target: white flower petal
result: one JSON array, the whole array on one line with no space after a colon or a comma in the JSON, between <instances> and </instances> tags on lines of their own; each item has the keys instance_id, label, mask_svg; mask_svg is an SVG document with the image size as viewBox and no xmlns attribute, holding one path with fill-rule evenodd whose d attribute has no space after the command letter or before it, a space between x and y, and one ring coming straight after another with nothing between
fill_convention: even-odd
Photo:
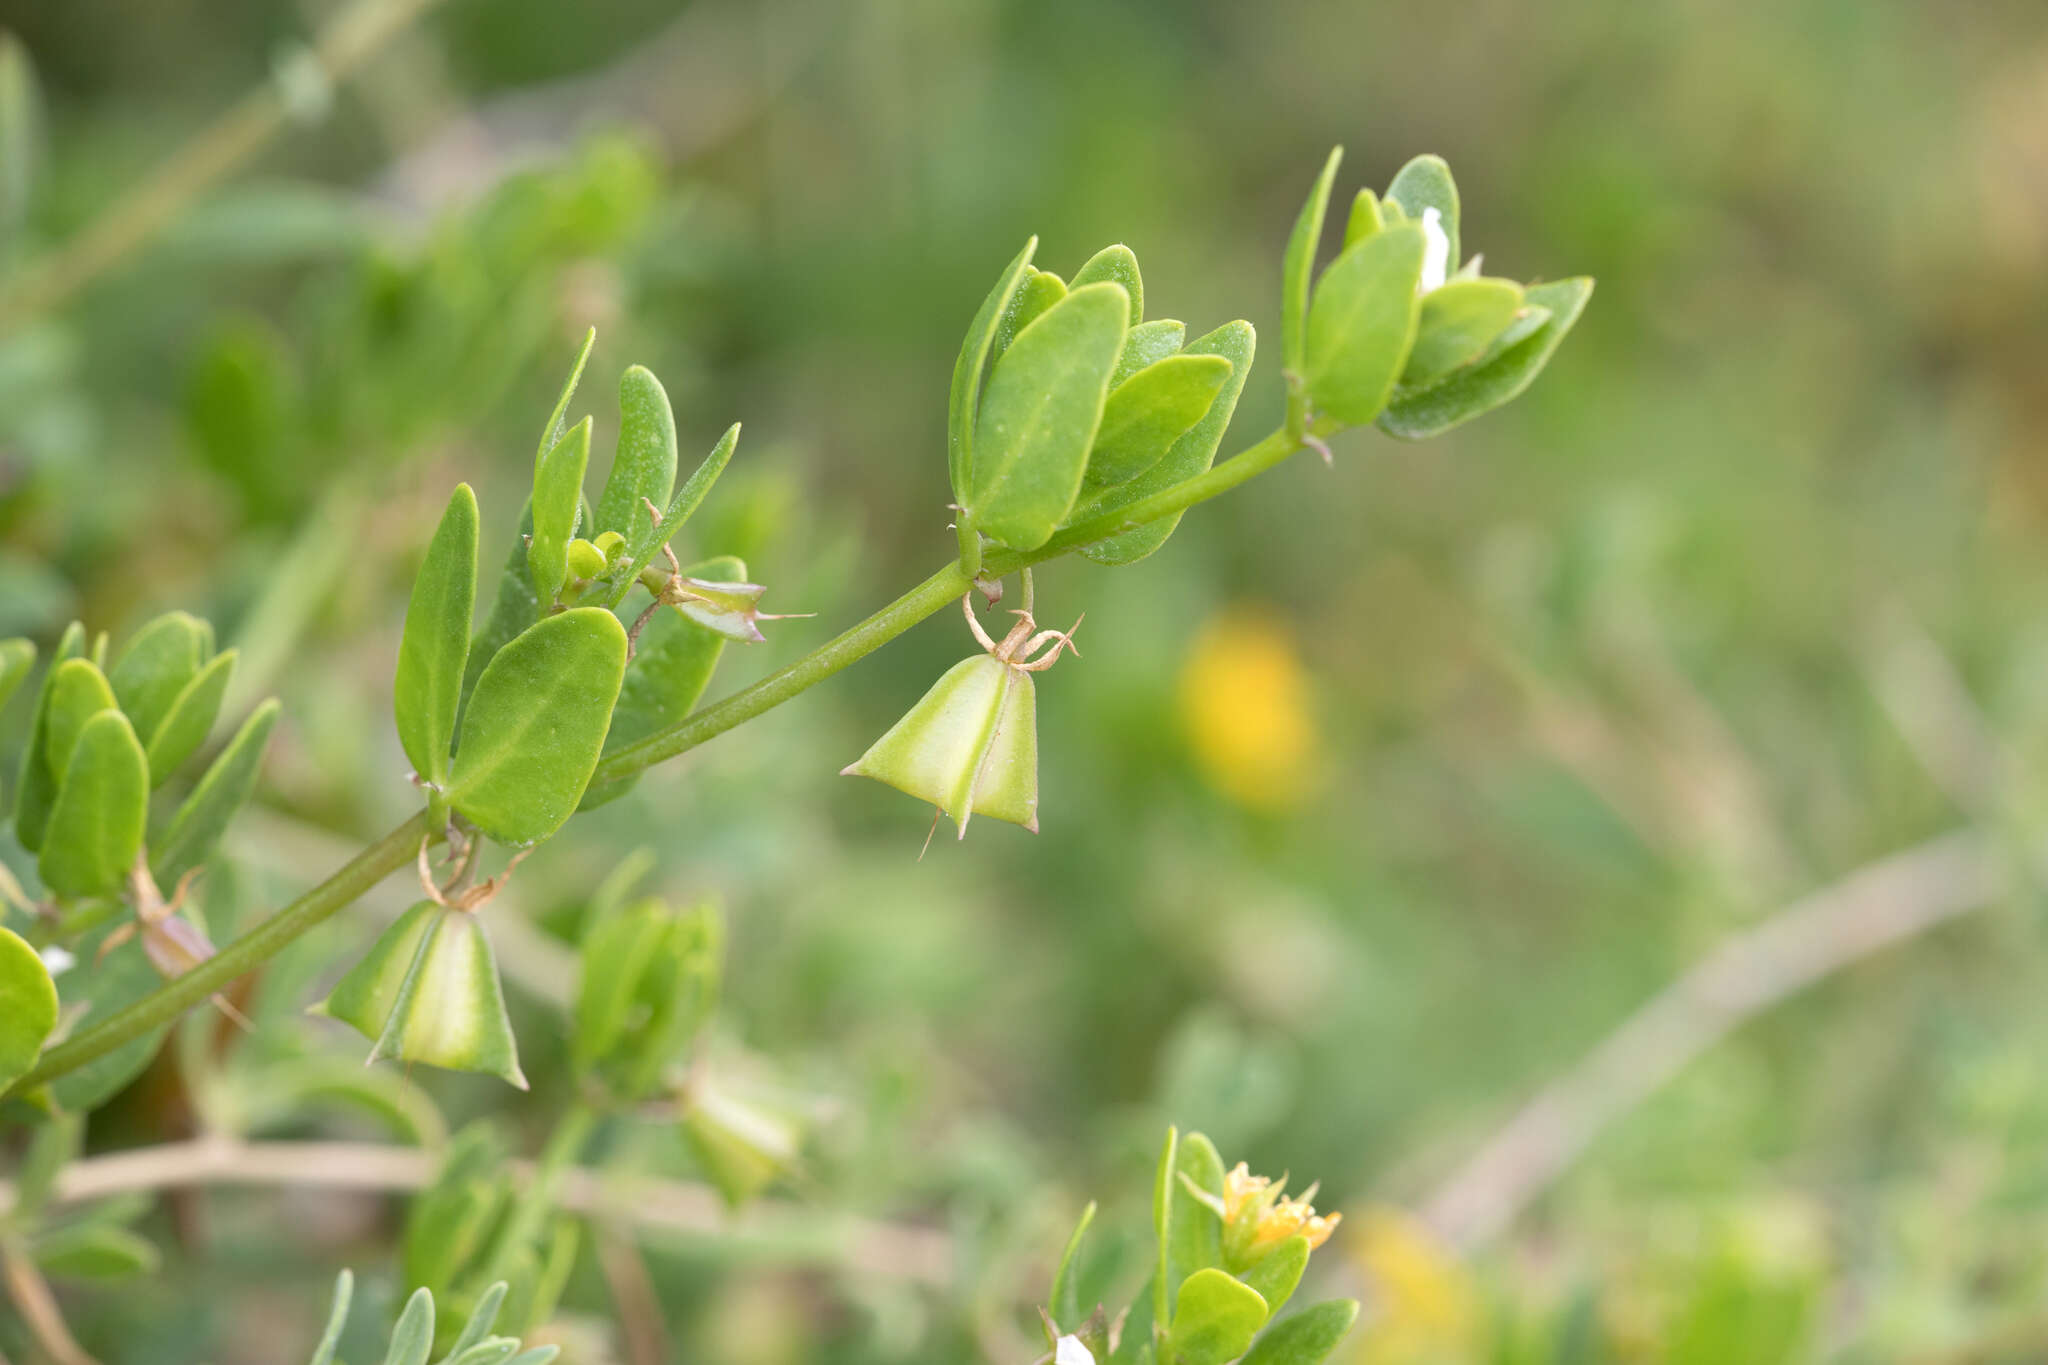
<instances>
[{"instance_id":1,"label":"white flower petal","mask_svg":"<svg viewBox=\"0 0 2048 1365\"><path fill-rule=\"evenodd\" d=\"M1094 1355L1074 1334L1058 1337L1054 1357L1054 1365L1095 1365Z\"/></svg>"},{"instance_id":2,"label":"white flower petal","mask_svg":"<svg viewBox=\"0 0 2048 1365\"><path fill-rule=\"evenodd\" d=\"M42 948L39 952L39 956L49 975L53 978L77 965L75 955L60 947L52 945Z\"/></svg>"},{"instance_id":3,"label":"white flower petal","mask_svg":"<svg viewBox=\"0 0 2048 1365\"><path fill-rule=\"evenodd\" d=\"M1425 255L1418 288L1419 293L1426 294L1440 287L1446 282L1449 265L1450 242L1442 227L1440 211L1433 207L1426 207L1422 212L1421 225L1425 240Z\"/></svg>"}]
</instances>

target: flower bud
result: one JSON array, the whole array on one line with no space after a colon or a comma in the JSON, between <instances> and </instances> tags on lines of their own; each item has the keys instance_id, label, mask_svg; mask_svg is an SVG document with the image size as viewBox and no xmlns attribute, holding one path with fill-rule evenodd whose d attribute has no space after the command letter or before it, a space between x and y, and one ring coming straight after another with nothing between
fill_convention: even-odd
<instances>
[{"instance_id":1,"label":"flower bud","mask_svg":"<svg viewBox=\"0 0 2048 1365\"><path fill-rule=\"evenodd\" d=\"M576 538L570 542L567 552L567 565L571 579L592 579L604 573L609 565L609 557L603 548L586 539Z\"/></svg>"},{"instance_id":2,"label":"flower bud","mask_svg":"<svg viewBox=\"0 0 2048 1365\"><path fill-rule=\"evenodd\" d=\"M368 1062L390 1057L452 1069L490 1074L526 1089L492 951L479 921L470 912L421 901L393 923L314 1011L344 1021L375 1041Z\"/></svg>"},{"instance_id":3,"label":"flower bud","mask_svg":"<svg viewBox=\"0 0 2048 1365\"><path fill-rule=\"evenodd\" d=\"M758 584L725 582L676 576L667 579L662 595L684 617L727 638L748 642L762 642L765 638L757 626L759 621L786 618L759 612L758 604L766 589Z\"/></svg>"},{"instance_id":4,"label":"flower bud","mask_svg":"<svg viewBox=\"0 0 2048 1365\"><path fill-rule=\"evenodd\" d=\"M582 976L573 1016L572 1057L578 1071L592 1078L622 1102L631 1103L651 1097L659 1085L665 1068L679 1059L715 1005L719 984L724 925L715 909L707 905L679 913L660 901L649 898L606 917L586 934L581 950Z\"/></svg>"}]
</instances>

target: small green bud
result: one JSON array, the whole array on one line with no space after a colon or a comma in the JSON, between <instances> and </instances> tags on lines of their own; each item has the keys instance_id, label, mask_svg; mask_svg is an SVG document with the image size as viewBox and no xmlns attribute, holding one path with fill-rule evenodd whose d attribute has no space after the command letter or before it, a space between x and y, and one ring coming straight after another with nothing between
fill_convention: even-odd
<instances>
[{"instance_id":1,"label":"small green bud","mask_svg":"<svg viewBox=\"0 0 2048 1365\"><path fill-rule=\"evenodd\" d=\"M592 543L604 556L608 565L616 562L626 545L625 536L614 530L608 530L599 534Z\"/></svg>"},{"instance_id":2,"label":"small green bud","mask_svg":"<svg viewBox=\"0 0 2048 1365\"><path fill-rule=\"evenodd\" d=\"M609 565L607 552L591 541L577 537L570 542L567 552L568 573L572 579L592 579L604 573ZM605 533L617 539L616 533Z\"/></svg>"},{"instance_id":3,"label":"small green bud","mask_svg":"<svg viewBox=\"0 0 2048 1365\"><path fill-rule=\"evenodd\" d=\"M665 1068L680 1059L715 1005L721 969L723 922L710 905L680 912L657 900L648 898L605 917L585 935L581 951L582 975L572 1023L572 1055L575 1066L625 1104L650 1098L659 1088Z\"/></svg>"}]
</instances>

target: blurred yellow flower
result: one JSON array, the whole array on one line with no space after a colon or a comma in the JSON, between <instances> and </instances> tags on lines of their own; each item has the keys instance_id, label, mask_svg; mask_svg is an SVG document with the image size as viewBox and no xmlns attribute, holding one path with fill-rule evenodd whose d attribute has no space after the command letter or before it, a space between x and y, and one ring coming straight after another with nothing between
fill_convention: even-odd
<instances>
[{"instance_id":1,"label":"blurred yellow flower","mask_svg":"<svg viewBox=\"0 0 2048 1365\"><path fill-rule=\"evenodd\" d=\"M1312 1185L1300 1197L1284 1198L1285 1179L1277 1183L1266 1177L1253 1175L1242 1161L1225 1176L1222 1204L1226 1253L1232 1261L1247 1263L1261 1256L1274 1245L1298 1234L1307 1240L1311 1250L1323 1246L1342 1219L1342 1213L1318 1215L1311 1204L1318 1186Z\"/></svg>"},{"instance_id":2,"label":"blurred yellow flower","mask_svg":"<svg viewBox=\"0 0 2048 1365\"><path fill-rule=\"evenodd\" d=\"M1179 680L1179 709L1196 760L1210 784L1239 804L1262 811L1284 811L1298 806L1315 786L1317 741L1308 685L1291 633L1264 609L1240 604L1211 619L1197 635Z\"/></svg>"},{"instance_id":3,"label":"blurred yellow flower","mask_svg":"<svg viewBox=\"0 0 2048 1365\"><path fill-rule=\"evenodd\" d=\"M1465 1270L1424 1225L1399 1210L1380 1207L1360 1214L1346 1245L1371 1286L1357 1338L1359 1365L1432 1365L1476 1359L1480 1356L1482 1316L1478 1295Z\"/></svg>"}]
</instances>

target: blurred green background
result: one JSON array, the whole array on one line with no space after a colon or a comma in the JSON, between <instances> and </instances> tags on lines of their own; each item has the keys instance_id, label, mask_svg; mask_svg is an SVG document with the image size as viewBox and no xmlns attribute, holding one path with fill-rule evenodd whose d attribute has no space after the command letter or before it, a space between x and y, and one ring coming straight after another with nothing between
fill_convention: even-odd
<instances>
[{"instance_id":1,"label":"blurred green background","mask_svg":"<svg viewBox=\"0 0 2048 1365\"><path fill-rule=\"evenodd\" d=\"M1370 1298L1358 1358L1376 1362L2026 1361L2048 1356L2048 940L2039 891L2048 701L2048 9L2035 0L1385 4L1210 0L445 1L329 94L300 88L295 122L149 241L0 335L0 631L51 639L73 614L117 633L172 605L211 615L246 654L232 706L285 699L261 803L215 896L269 906L410 809L388 690L408 582L450 483L468 478L499 527L517 513L537 431L583 328L600 334L582 397L610 450L617 371L645 362L674 397L686 461L743 418L740 457L687 537L691 552L742 554L775 610L818 613L727 654L714 695L791 660L945 559L944 392L960 330L1025 233L1063 274L1113 239L1144 261L1149 311L1203 330L1241 314L1266 341L1227 452L1278 415L1277 262L1296 208L1329 144L1347 146L1341 195L1433 150L1458 172L1466 246L1512 277L1598 276L1587 318L1530 395L1426 446L1356 434L1190 516L1164 552L1120 571L1064 562L1039 577L1042 616L1086 615L1084 651L1041 682L1042 835L991 824L916 861L926 818L898 795L834 775L972 644L950 614L770 717L664 769L521 869L519 907L545 920L644 845L673 895L717 895L734 921L727 1029L815 1097L822 1116L795 1198L945 1227L961 1239L961 1285L935 1293L874 1273L737 1262L713 1243L649 1246L668 1326L683 1358L738 1362L1029 1359L1026 1304L1083 1199L1135 1238L1163 1122L1206 1128L1230 1159L1313 1178L1351 1218L1318 1265ZM1956 829L1981 833L1995 891L1984 910L1837 972L1741 1028L1616 1121L1510 1225L1467 1250L1379 1208L1426 1210L1498 1125L1688 967L1817 888ZM0 5L40 88L36 133L0 147L0 264L18 284L245 92L304 71L291 55L340 5L16 0ZM335 1264L389 1279L390 1216L243 1192L165 1211L162 1276L69 1305L82 1338L107 1361L272 1361L302 1349ZM524 1004L535 1096L418 1076L447 1110L543 1130L552 1016ZM165 1140L192 1130L174 1079L156 1073L95 1123L95 1147ZM602 1324L604 1284L584 1266L568 1307ZM364 938L361 921L321 942L337 964ZM689 1169L651 1130L641 1158Z\"/></svg>"}]
</instances>

